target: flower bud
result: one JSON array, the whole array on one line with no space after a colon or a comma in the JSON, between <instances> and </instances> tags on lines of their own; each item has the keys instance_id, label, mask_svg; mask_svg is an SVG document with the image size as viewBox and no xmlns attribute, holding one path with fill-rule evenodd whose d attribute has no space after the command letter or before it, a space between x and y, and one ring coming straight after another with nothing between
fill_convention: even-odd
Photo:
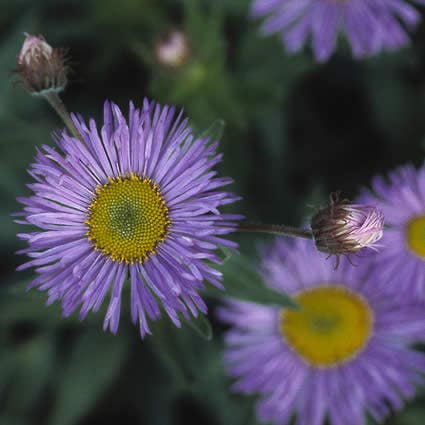
<instances>
[{"instance_id":1,"label":"flower bud","mask_svg":"<svg viewBox=\"0 0 425 425\"><path fill-rule=\"evenodd\" d=\"M66 64L66 53L64 49L54 48L49 45L42 36L33 36L25 33L26 37L21 50L17 58L17 67L15 71L18 75L20 81L31 94L44 94L49 91L54 91L58 92L64 89L67 83L67 76L68 68Z\"/></svg>"},{"instance_id":2,"label":"flower bud","mask_svg":"<svg viewBox=\"0 0 425 425\"><path fill-rule=\"evenodd\" d=\"M187 60L190 54L190 47L189 42L185 34L180 31L175 30L168 33L165 38L158 41L155 48L155 54L157 59L160 64L166 67L175 68L182 66Z\"/></svg>"},{"instance_id":3,"label":"flower bud","mask_svg":"<svg viewBox=\"0 0 425 425\"><path fill-rule=\"evenodd\" d=\"M330 254L344 254L355 253L365 247L376 248L375 243L383 236L384 217L383 213L372 206L357 204L349 204L349 200L339 200L338 194L331 195L330 205L319 210L313 217L311 221L311 227L315 243L318 250Z\"/></svg>"}]
</instances>

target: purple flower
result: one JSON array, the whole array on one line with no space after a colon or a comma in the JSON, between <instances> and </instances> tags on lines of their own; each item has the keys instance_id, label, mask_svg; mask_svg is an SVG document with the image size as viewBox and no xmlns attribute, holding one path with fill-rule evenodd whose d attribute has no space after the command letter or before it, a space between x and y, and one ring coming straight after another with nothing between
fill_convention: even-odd
<instances>
[{"instance_id":1,"label":"purple flower","mask_svg":"<svg viewBox=\"0 0 425 425\"><path fill-rule=\"evenodd\" d=\"M367 412L379 422L393 409L401 409L405 400L414 396L416 384L422 382L421 373L425 373L425 355L410 347L416 342L424 339L425 311L421 305L403 303L403 299L384 290L376 291L376 280L369 278L366 267L353 267L345 260L337 271L325 259L325 255L316 251L309 241L297 240L293 243L280 238L264 257L262 270L265 284L292 296L299 306L298 310L292 310L246 302L230 301L218 313L221 320L232 325L226 336L225 361L230 374L237 379L233 390L248 394L258 393L262 396L257 406L257 415L262 420L280 425L292 424L291 419L295 415L297 425L322 425L328 417L330 425L365 425Z\"/></svg>"},{"instance_id":2,"label":"purple flower","mask_svg":"<svg viewBox=\"0 0 425 425\"><path fill-rule=\"evenodd\" d=\"M110 291L110 300L103 327L117 333L120 313L122 288L128 278L131 286L131 313L133 322L139 321L141 337L150 332L148 321L159 319L162 308L176 325L180 326L179 313L189 320L189 313L196 317L199 311L205 313L207 308L197 291L204 289L204 280L220 288L222 276L210 263L221 263L214 251L220 245L235 248L236 244L221 237L234 230L236 215L223 214L217 209L238 199L233 194L222 191L222 187L232 182L231 178L218 178L213 168L221 161L222 155L216 153L217 143L204 138L195 138L181 112L176 119L174 107L162 107L145 99L142 109L136 109L131 102L128 122L115 104L106 102L104 108L104 123L99 132L92 118L87 125L79 115L72 118L85 143L62 132L56 139L58 150L43 145L29 171L35 182L29 186L35 195L18 200L25 205L22 223L37 226L38 231L18 235L30 245L21 251L33 258L18 269L34 267L39 276L29 285L48 292L48 305L57 300L62 301L63 313L66 317L80 307L80 317L84 318L90 310L98 311Z\"/></svg>"},{"instance_id":3,"label":"purple flower","mask_svg":"<svg viewBox=\"0 0 425 425\"><path fill-rule=\"evenodd\" d=\"M406 165L398 168L390 173L388 181L377 175L372 181L373 192L365 191L361 197L361 201L375 203L385 214L387 227L380 242L382 248L373 258L374 267L372 273L376 281L391 288L398 293L412 297L421 301L425 301L425 166L417 170L411 165Z\"/></svg>"},{"instance_id":4,"label":"purple flower","mask_svg":"<svg viewBox=\"0 0 425 425\"><path fill-rule=\"evenodd\" d=\"M330 254L343 254L356 253L366 247L374 249L378 240L383 236L384 217L382 213L373 206L361 204L350 204L348 200L344 199L339 199L339 193L331 194L329 206L320 209L312 218L311 223L311 227L315 243L318 250Z\"/></svg>"},{"instance_id":5,"label":"purple flower","mask_svg":"<svg viewBox=\"0 0 425 425\"><path fill-rule=\"evenodd\" d=\"M419 12L405 0L253 0L252 12L255 17L267 16L262 28L262 34L280 33L284 44L288 52L292 53L301 50L310 36L315 57L319 61L326 61L335 49L337 36L340 31L344 33L350 43L355 57L365 57L373 55L382 50L396 50L408 44L409 40L406 29L411 30L416 27L420 19ZM425 0L415 0L416 3L425 4Z\"/></svg>"}]
</instances>

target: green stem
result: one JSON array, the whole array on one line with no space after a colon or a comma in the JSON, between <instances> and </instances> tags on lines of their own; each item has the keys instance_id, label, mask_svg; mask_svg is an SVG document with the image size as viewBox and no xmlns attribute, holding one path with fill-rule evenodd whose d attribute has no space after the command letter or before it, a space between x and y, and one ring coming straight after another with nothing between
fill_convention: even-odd
<instances>
[{"instance_id":1,"label":"green stem","mask_svg":"<svg viewBox=\"0 0 425 425\"><path fill-rule=\"evenodd\" d=\"M81 135L77 129L71 118L69 113L65 105L58 95L56 91L50 91L43 95L43 96L63 121L66 126L73 136L77 138L83 143L85 143Z\"/></svg>"},{"instance_id":2,"label":"green stem","mask_svg":"<svg viewBox=\"0 0 425 425\"><path fill-rule=\"evenodd\" d=\"M291 226L278 225L274 225L246 223L239 223L237 230L242 231L273 234L284 236L304 238L311 239L314 237L310 229L290 227Z\"/></svg>"}]
</instances>

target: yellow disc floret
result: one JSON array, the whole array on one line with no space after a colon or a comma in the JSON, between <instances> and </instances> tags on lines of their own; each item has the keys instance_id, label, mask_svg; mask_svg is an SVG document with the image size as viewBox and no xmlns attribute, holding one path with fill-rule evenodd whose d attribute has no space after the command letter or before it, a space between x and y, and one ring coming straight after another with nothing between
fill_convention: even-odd
<instances>
[{"instance_id":1,"label":"yellow disc floret","mask_svg":"<svg viewBox=\"0 0 425 425\"><path fill-rule=\"evenodd\" d=\"M407 223L406 230L406 235L407 243L410 249L418 256L425 259L425 216L419 216L412 219Z\"/></svg>"},{"instance_id":2,"label":"yellow disc floret","mask_svg":"<svg viewBox=\"0 0 425 425\"><path fill-rule=\"evenodd\" d=\"M87 236L96 249L100 250L114 260L127 263L142 262L147 259L149 255L154 254L159 243L165 239L170 222L167 207L158 186L154 184L152 180L132 174L129 176L110 178L108 183L96 187L96 194L89 208L86 223L88 227Z\"/></svg>"},{"instance_id":3,"label":"yellow disc floret","mask_svg":"<svg viewBox=\"0 0 425 425\"><path fill-rule=\"evenodd\" d=\"M280 329L285 340L302 359L312 366L324 368L332 367L345 362L351 359L364 348L372 332L373 322L373 314L366 301L362 296L339 285L324 285L298 293L294 298L300 307L298 310L283 310L281 314Z\"/></svg>"}]
</instances>

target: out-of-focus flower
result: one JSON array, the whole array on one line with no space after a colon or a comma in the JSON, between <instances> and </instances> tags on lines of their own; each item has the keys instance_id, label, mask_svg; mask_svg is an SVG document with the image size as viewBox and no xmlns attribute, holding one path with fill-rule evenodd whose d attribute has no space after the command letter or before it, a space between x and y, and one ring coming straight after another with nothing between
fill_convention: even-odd
<instances>
[{"instance_id":1,"label":"out-of-focus flower","mask_svg":"<svg viewBox=\"0 0 425 425\"><path fill-rule=\"evenodd\" d=\"M183 65L188 59L190 55L190 43L185 33L175 30L168 33L165 37L160 39L156 44L155 51L157 61L163 66L173 68L177 68Z\"/></svg>"},{"instance_id":2,"label":"out-of-focus flower","mask_svg":"<svg viewBox=\"0 0 425 425\"><path fill-rule=\"evenodd\" d=\"M364 425L368 413L378 422L383 421L392 409L401 409L405 400L415 396L415 384L420 384L425 368L425 354L411 348L415 342L424 341L425 311L421 305L404 303L404 297L397 297L384 286L381 291L376 290L376 278L371 279L367 267L351 267L345 259L337 271L325 259L325 255L315 250L309 241L299 239L293 243L280 238L264 257L263 272L265 284L276 290L289 294L300 307L296 311L246 302L230 301L218 312L220 319L232 326L226 337L225 361L230 374L238 379L233 389L246 394L260 393L261 398L256 409L259 419L279 425L289 424L295 414L295 424L323 425L328 417L330 425Z\"/></svg>"},{"instance_id":3,"label":"out-of-focus flower","mask_svg":"<svg viewBox=\"0 0 425 425\"><path fill-rule=\"evenodd\" d=\"M360 196L359 202L368 202L376 204L385 215L387 228L385 229L384 236L380 242L382 249L372 258L375 265L371 272L383 284L391 287L398 293L403 293L403 296L410 296L416 299L425 300L425 165L418 170L410 164L398 168L389 173L389 179L385 180L382 176L376 176L372 181L373 192L366 191Z\"/></svg>"},{"instance_id":4,"label":"out-of-focus flower","mask_svg":"<svg viewBox=\"0 0 425 425\"><path fill-rule=\"evenodd\" d=\"M25 34L26 37L21 50L17 58L17 67L15 71L18 76L20 81L31 94L43 94L50 91L54 91L58 92L63 90L67 83L68 66L66 64L66 50L59 48L54 48L49 45L42 36L36 36Z\"/></svg>"},{"instance_id":5,"label":"out-of-focus flower","mask_svg":"<svg viewBox=\"0 0 425 425\"><path fill-rule=\"evenodd\" d=\"M396 50L408 44L409 38L406 30L413 30L420 20L420 13L405 0L257 0L253 0L252 12L255 17L267 16L262 28L262 34L280 33L283 42L288 52L292 53L301 50L310 37L315 57L320 61L326 61L335 49L338 32L344 33L350 44L355 57L365 57L373 55L382 50ZM424 4L425 0L413 0L417 3Z\"/></svg>"},{"instance_id":6,"label":"out-of-focus flower","mask_svg":"<svg viewBox=\"0 0 425 425\"><path fill-rule=\"evenodd\" d=\"M312 218L311 223L311 227L317 249L322 252L330 254L344 254L355 253L366 247L374 248L376 242L383 236L384 214L372 206L359 204L350 204L348 200L340 200L338 194L331 194L330 205L319 210Z\"/></svg>"},{"instance_id":7,"label":"out-of-focus flower","mask_svg":"<svg viewBox=\"0 0 425 425\"><path fill-rule=\"evenodd\" d=\"M121 291L128 278L131 285L131 311L133 322L139 322L142 337L150 331L147 319L159 319L162 308L176 325L180 326L179 313L188 318L206 310L206 306L197 291L204 289L204 280L220 288L222 275L210 263L221 263L215 252L218 245L234 248L236 244L221 237L235 230L238 215L221 214L218 208L239 198L224 191L222 187L232 182L231 178L217 178L213 167L221 161L222 155L215 153L218 143L202 138L195 139L181 113L175 118L175 109L144 100L143 109L135 109L131 102L128 122L116 105L106 102L104 108L104 124L99 132L92 118L87 126L81 116L74 116L73 121L85 143L62 132L56 139L58 151L45 145L29 170L36 183L29 185L35 195L18 200L25 206L21 223L37 226L39 230L18 235L30 245L21 251L33 258L19 268L35 267L38 276L30 286L49 292L48 304L60 299L65 317L80 307L80 317L84 318L90 310L97 311L111 291L110 301L103 326L117 333L121 304Z\"/></svg>"}]
</instances>

